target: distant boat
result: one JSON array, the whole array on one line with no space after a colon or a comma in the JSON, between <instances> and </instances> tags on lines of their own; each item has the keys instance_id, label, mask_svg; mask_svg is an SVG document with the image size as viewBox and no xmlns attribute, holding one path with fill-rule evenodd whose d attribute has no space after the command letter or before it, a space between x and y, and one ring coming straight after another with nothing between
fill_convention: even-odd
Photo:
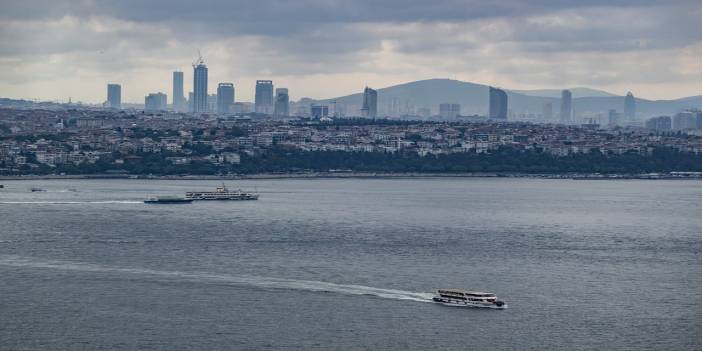
<instances>
[{"instance_id":1,"label":"distant boat","mask_svg":"<svg viewBox=\"0 0 702 351\"><path fill-rule=\"evenodd\" d=\"M258 194L244 192L240 189L234 191L230 191L224 184L220 187L217 187L215 191L197 192L186 192L186 199L197 200L228 200L232 201L241 200L257 200L259 196Z\"/></svg>"},{"instance_id":2,"label":"distant boat","mask_svg":"<svg viewBox=\"0 0 702 351\"><path fill-rule=\"evenodd\" d=\"M42 188L34 187L30 188L30 191L33 192L46 192L47 190Z\"/></svg>"},{"instance_id":3,"label":"distant boat","mask_svg":"<svg viewBox=\"0 0 702 351\"><path fill-rule=\"evenodd\" d=\"M144 203L149 204L181 204L190 203L194 200L180 197L172 196L161 196L159 197L152 197L145 200L144 199Z\"/></svg>"},{"instance_id":4,"label":"distant boat","mask_svg":"<svg viewBox=\"0 0 702 351\"><path fill-rule=\"evenodd\" d=\"M433 301L447 306L466 307L477 307L484 308L503 309L507 308L507 304L504 301L498 300L496 295L492 293L479 292L460 289L438 289L432 299Z\"/></svg>"},{"instance_id":5,"label":"distant boat","mask_svg":"<svg viewBox=\"0 0 702 351\"><path fill-rule=\"evenodd\" d=\"M2 184L0 184L0 189L4 188L4 185Z\"/></svg>"}]
</instances>

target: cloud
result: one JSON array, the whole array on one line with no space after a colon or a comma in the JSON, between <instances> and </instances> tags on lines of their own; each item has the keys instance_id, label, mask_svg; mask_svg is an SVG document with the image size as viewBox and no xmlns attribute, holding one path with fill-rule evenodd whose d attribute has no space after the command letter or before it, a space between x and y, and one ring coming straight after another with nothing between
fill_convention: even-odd
<instances>
[{"instance_id":1,"label":"cloud","mask_svg":"<svg viewBox=\"0 0 702 351\"><path fill-rule=\"evenodd\" d=\"M223 1L166 1L43 0L4 3L0 15L0 62L12 66L0 72L0 96L62 98L68 92L87 101L104 101L104 86L107 81L123 82L123 95L129 101L142 101L146 92L170 90L170 70L179 69L188 73L197 49L201 49L210 68L210 82L231 81L238 85L237 99L252 99L254 79L269 78L290 88L292 97L330 97L355 92L368 83L378 87L410 80L437 77L448 77L513 88L588 86L607 89L643 91L653 98L700 94L702 90L702 68L699 63L702 32L698 23L702 10L699 1L558 1L479 1L475 0L419 1L378 0Z\"/></svg>"}]
</instances>

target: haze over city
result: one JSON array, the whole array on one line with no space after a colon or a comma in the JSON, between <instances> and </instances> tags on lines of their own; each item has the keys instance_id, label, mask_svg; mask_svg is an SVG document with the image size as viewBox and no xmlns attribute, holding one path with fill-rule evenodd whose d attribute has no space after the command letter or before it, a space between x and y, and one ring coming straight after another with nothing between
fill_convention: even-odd
<instances>
[{"instance_id":1,"label":"haze over city","mask_svg":"<svg viewBox=\"0 0 702 351\"><path fill-rule=\"evenodd\" d=\"M192 91L192 65L200 49L209 67L209 91L215 92L218 82L234 82L238 101L253 101L255 80L268 79L289 89L291 101L306 97L321 99L359 93L365 85L380 88L422 79L447 78L511 89L561 89L577 87L597 88L622 96L631 90L638 97L649 99L672 99L702 94L702 33L699 22L702 11L699 1L640 2L626 1L598 1L546 4L541 1L503 1L496 3L477 1L412 2L412 7L401 1L315 1L281 2L203 1L197 2L139 1L32 1L3 3L0 19L0 97L18 98L95 103L105 102L105 83L112 82L122 84L122 102L142 103L146 94L170 90L171 71L185 71L185 91Z\"/></svg>"}]
</instances>

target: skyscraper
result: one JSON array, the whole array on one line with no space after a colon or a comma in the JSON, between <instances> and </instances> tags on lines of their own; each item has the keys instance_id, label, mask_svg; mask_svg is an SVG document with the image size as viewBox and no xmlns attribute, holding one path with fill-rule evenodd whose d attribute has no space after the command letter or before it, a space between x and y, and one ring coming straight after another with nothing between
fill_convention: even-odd
<instances>
[{"instance_id":1,"label":"skyscraper","mask_svg":"<svg viewBox=\"0 0 702 351\"><path fill-rule=\"evenodd\" d=\"M208 112L207 100L208 96L207 90L208 84L208 70L201 55L193 65L194 72L193 95L193 101L192 105L194 113L203 113Z\"/></svg>"},{"instance_id":2,"label":"skyscraper","mask_svg":"<svg viewBox=\"0 0 702 351\"><path fill-rule=\"evenodd\" d=\"M276 90L274 114L277 116L285 117L289 115L289 97L287 88L277 88Z\"/></svg>"},{"instance_id":3,"label":"skyscraper","mask_svg":"<svg viewBox=\"0 0 702 351\"><path fill-rule=\"evenodd\" d=\"M117 108L117 109L121 108L121 85L117 84L107 84L107 103L108 101L107 107L113 108Z\"/></svg>"},{"instance_id":4,"label":"skyscraper","mask_svg":"<svg viewBox=\"0 0 702 351\"><path fill-rule=\"evenodd\" d=\"M230 106L234 103L235 97L235 89L233 83L219 83L217 90L217 113L222 114L226 114L230 112Z\"/></svg>"},{"instance_id":5,"label":"skyscraper","mask_svg":"<svg viewBox=\"0 0 702 351\"><path fill-rule=\"evenodd\" d=\"M145 97L145 111L151 112L162 111L167 109L167 95L163 93L159 92L160 93L151 93Z\"/></svg>"},{"instance_id":6,"label":"skyscraper","mask_svg":"<svg viewBox=\"0 0 702 351\"><path fill-rule=\"evenodd\" d=\"M507 94L502 90L497 88L489 87L489 118L496 119L505 120L507 119L508 99Z\"/></svg>"},{"instance_id":7,"label":"skyscraper","mask_svg":"<svg viewBox=\"0 0 702 351\"><path fill-rule=\"evenodd\" d=\"M543 119L547 121L549 121L553 119L553 104L551 103L545 103L543 106Z\"/></svg>"},{"instance_id":8,"label":"skyscraper","mask_svg":"<svg viewBox=\"0 0 702 351\"><path fill-rule=\"evenodd\" d=\"M183 72L177 71L173 71L173 87L172 98L173 110L178 111L184 111L186 104L184 94L183 77Z\"/></svg>"},{"instance_id":9,"label":"skyscraper","mask_svg":"<svg viewBox=\"0 0 702 351\"><path fill-rule=\"evenodd\" d=\"M634 121L636 116L635 98L631 92L628 92L625 98L624 103L624 115L628 122Z\"/></svg>"},{"instance_id":10,"label":"skyscraper","mask_svg":"<svg viewBox=\"0 0 702 351\"><path fill-rule=\"evenodd\" d=\"M572 122L572 93L568 90L563 90L562 93L560 111L560 119L561 123L568 124Z\"/></svg>"},{"instance_id":11,"label":"skyscraper","mask_svg":"<svg viewBox=\"0 0 702 351\"><path fill-rule=\"evenodd\" d=\"M273 82L270 80L256 80L255 99L255 112L260 113L267 114L271 114L273 111L273 95L274 91Z\"/></svg>"},{"instance_id":12,"label":"skyscraper","mask_svg":"<svg viewBox=\"0 0 702 351\"><path fill-rule=\"evenodd\" d=\"M369 117L373 118L377 117L377 106L378 98L377 91L366 86L364 90L363 101L363 105L361 111L363 117Z\"/></svg>"}]
</instances>

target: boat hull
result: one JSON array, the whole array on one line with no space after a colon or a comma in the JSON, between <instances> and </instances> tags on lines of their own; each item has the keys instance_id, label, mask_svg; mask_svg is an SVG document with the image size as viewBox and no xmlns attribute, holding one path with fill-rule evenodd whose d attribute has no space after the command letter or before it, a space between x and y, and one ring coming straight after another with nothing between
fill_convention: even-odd
<instances>
[{"instance_id":1,"label":"boat hull","mask_svg":"<svg viewBox=\"0 0 702 351\"><path fill-rule=\"evenodd\" d=\"M445 306L454 307L465 307L479 308L500 309L506 309L508 304L504 303L500 305L493 303L485 303L466 301L453 299L449 299L440 297L434 297L432 300L435 302Z\"/></svg>"},{"instance_id":2,"label":"boat hull","mask_svg":"<svg viewBox=\"0 0 702 351\"><path fill-rule=\"evenodd\" d=\"M194 201L192 200L187 199L183 199L181 200L144 200L144 203L149 204L186 204L191 203Z\"/></svg>"}]
</instances>

